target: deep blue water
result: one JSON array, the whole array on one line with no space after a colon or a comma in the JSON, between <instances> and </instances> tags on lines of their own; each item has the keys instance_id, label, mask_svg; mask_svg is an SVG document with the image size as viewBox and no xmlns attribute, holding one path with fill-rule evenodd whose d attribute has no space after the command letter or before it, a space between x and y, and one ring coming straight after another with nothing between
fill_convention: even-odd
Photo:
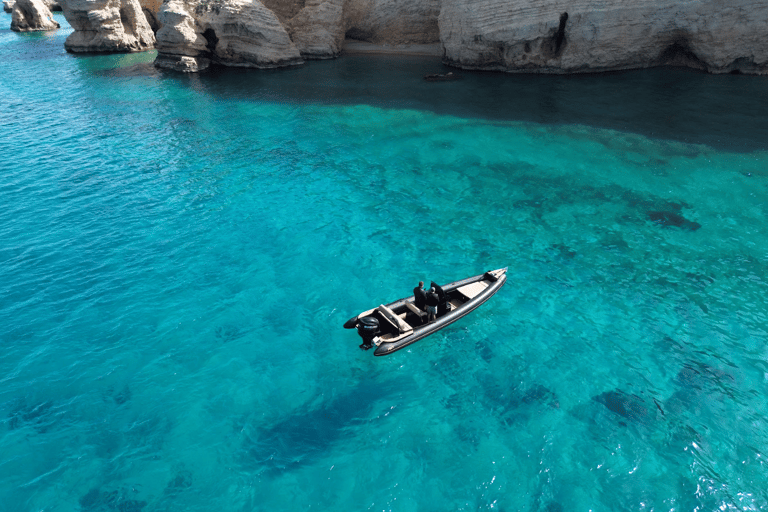
<instances>
[{"instance_id":1,"label":"deep blue water","mask_svg":"<svg viewBox=\"0 0 768 512\"><path fill-rule=\"evenodd\" d=\"M276 71L220 69L190 77L153 69L154 54L70 56L62 46L71 29L59 13L62 29L52 34L17 34L8 30L10 15L0 17L0 511L352 510L447 511L759 510L768 508L767 312L768 77L712 76L673 68L573 77L463 73L460 82L428 83L421 76L448 70L433 58L357 55ZM352 314L407 294L418 280L449 281L508 265L509 281L489 303L450 328L384 359L359 351L357 335L340 327Z\"/></svg>"}]
</instances>

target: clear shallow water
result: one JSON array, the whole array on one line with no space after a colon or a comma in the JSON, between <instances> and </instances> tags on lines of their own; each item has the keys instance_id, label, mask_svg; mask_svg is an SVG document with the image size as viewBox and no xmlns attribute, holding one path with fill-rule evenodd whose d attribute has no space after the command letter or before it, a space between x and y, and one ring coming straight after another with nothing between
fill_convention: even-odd
<instances>
[{"instance_id":1,"label":"clear shallow water","mask_svg":"<svg viewBox=\"0 0 768 512\"><path fill-rule=\"evenodd\" d=\"M1 172L0 183L0 510L102 511L201 510L755 510L768 507L766 456L766 217L768 120L765 77L707 76L679 70L653 70L586 77L532 77L466 73L459 82L429 84L420 77L445 68L430 59L357 56L272 72L228 70L188 77L153 70L153 55L71 56L62 49L69 25L57 14L63 28L53 35L21 35L0 29ZM357 350L358 338L340 325L359 310L406 294L418 279L451 280L508 264L510 281L491 302L456 325L391 356L378 359Z\"/></svg>"}]
</instances>

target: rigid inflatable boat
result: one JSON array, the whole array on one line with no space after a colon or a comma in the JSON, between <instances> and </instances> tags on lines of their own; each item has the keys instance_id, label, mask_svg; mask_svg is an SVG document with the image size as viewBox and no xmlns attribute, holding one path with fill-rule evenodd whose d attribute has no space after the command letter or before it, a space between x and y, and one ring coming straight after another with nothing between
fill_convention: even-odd
<instances>
[{"instance_id":1,"label":"rigid inflatable boat","mask_svg":"<svg viewBox=\"0 0 768 512\"><path fill-rule=\"evenodd\" d=\"M363 341L359 348L366 350L375 347L374 356L388 355L428 336L451 324L473 311L492 297L505 283L507 268L503 268L441 286L431 283L439 298L436 319L427 323L427 313L415 305L414 295L363 312L347 321L343 326L348 329L356 328Z\"/></svg>"}]
</instances>

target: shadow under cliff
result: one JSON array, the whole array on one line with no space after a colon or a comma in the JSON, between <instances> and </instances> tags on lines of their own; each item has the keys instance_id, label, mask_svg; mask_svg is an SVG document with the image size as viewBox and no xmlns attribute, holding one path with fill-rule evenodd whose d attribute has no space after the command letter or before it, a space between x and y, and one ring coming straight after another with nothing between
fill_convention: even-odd
<instances>
[{"instance_id":1,"label":"shadow under cliff","mask_svg":"<svg viewBox=\"0 0 768 512\"><path fill-rule=\"evenodd\" d=\"M311 61L303 66L273 70L260 70L218 67L193 76L162 72L165 78L188 84L213 96L266 101L331 104L365 104L386 108L410 108L463 117L532 122L547 124L578 124L641 134L653 138L708 145L721 150L745 152L768 149L768 105L766 101L768 78L759 76L715 75L679 68L663 68L583 75L545 75L463 71L445 66L435 57L400 55L363 55L355 54L328 61ZM432 82L423 79L426 74L447 73L451 71L460 78L452 81Z\"/></svg>"}]
</instances>

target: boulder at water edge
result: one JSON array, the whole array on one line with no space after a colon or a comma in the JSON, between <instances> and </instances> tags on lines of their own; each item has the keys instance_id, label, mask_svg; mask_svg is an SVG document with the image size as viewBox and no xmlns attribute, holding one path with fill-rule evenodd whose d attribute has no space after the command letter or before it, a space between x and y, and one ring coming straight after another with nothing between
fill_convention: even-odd
<instances>
[{"instance_id":1,"label":"boulder at water edge","mask_svg":"<svg viewBox=\"0 0 768 512\"><path fill-rule=\"evenodd\" d=\"M155 66L187 72L204 70L212 62L229 66L261 68L271 68L299 64L303 62L299 51L274 13L257 0L167 0L157 14L162 27L157 34L158 55Z\"/></svg>"},{"instance_id":2,"label":"boulder at water edge","mask_svg":"<svg viewBox=\"0 0 768 512\"><path fill-rule=\"evenodd\" d=\"M307 0L306 4L296 15L286 22L286 26L291 38L303 57L313 59L333 58L341 54L345 33L343 18L344 0Z\"/></svg>"},{"instance_id":3,"label":"boulder at water edge","mask_svg":"<svg viewBox=\"0 0 768 512\"><path fill-rule=\"evenodd\" d=\"M59 22L54 21L50 8L41 0L16 0L12 13L11 30L18 32L44 31L55 30L60 28Z\"/></svg>"},{"instance_id":4,"label":"boulder at water edge","mask_svg":"<svg viewBox=\"0 0 768 512\"><path fill-rule=\"evenodd\" d=\"M70 52L80 53L85 52L138 52L154 48L155 37L138 0L63 0L63 12L65 17L75 31L65 40L65 49Z\"/></svg>"}]
</instances>

